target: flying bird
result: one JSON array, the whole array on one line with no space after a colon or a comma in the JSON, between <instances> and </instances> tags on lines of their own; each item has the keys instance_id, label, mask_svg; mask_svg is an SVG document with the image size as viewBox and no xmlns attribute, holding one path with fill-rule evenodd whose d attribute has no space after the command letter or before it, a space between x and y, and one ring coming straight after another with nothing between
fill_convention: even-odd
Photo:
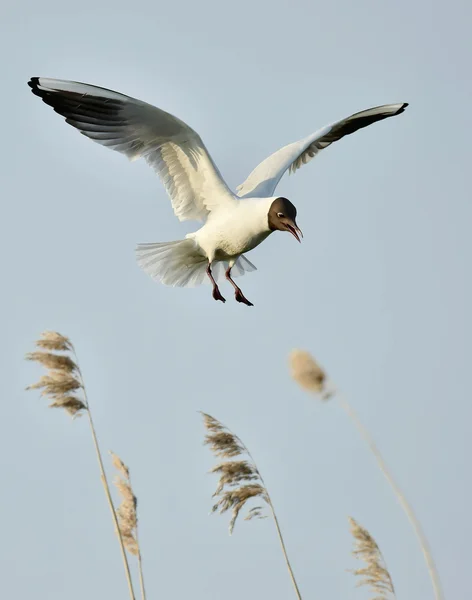
<instances>
[{"instance_id":1,"label":"flying bird","mask_svg":"<svg viewBox=\"0 0 472 600\"><path fill-rule=\"evenodd\" d=\"M232 278L257 269L245 256L275 231L289 232L299 243L303 235L296 222L297 210L289 199L275 195L276 188L285 171L294 172L332 143L373 123L402 113L409 104L403 103L384 105L359 112L325 127L307 137L283 147L259 164L235 193L227 185L197 132L175 116L147 103L108 89L72 81L33 77L28 83L34 93L84 135L102 145L126 155L131 161L142 157L157 172L171 199L174 212L179 220L200 220L205 222L201 228L178 241L138 244L136 251L138 264L152 277L167 285L193 287L209 279L213 286L213 299L225 302L217 283L224 275L234 288L236 301L253 306Z\"/></svg>"}]
</instances>

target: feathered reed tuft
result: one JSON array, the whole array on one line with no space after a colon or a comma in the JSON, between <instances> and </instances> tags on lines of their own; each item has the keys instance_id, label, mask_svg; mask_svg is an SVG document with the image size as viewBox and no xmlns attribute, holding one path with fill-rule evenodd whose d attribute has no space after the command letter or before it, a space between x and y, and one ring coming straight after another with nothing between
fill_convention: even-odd
<instances>
[{"instance_id":1,"label":"feathered reed tuft","mask_svg":"<svg viewBox=\"0 0 472 600\"><path fill-rule=\"evenodd\" d=\"M352 553L355 557L366 562L366 567L352 571L354 575L361 578L357 585L360 586L368 586L376 595L370 600L391 600L396 598L392 579L388 570L381 552L376 542L369 532L350 517L349 520L351 533L355 541L354 549Z\"/></svg>"},{"instance_id":2,"label":"feathered reed tuft","mask_svg":"<svg viewBox=\"0 0 472 600\"><path fill-rule=\"evenodd\" d=\"M237 518L247 502L252 499L259 498L268 504L270 503L267 492L259 472L248 450L241 440L220 422L213 417L205 413L201 413L207 433L205 437L204 444L208 445L215 457L229 459L240 456L242 460L230 460L219 463L211 469L210 473L215 473L219 475L219 479L216 490L213 496L218 499L212 508L212 514L218 510L221 514L231 509L232 513L228 531L232 534ZM262 507L258 506L250 510L245 520L253 518L263 518Z\"/></svg>"},{"instance_id":3,"label":"feathered reed tuft","mask_svg":"<svg viewBox=\"0 0 472 600\"><path fill-rule=\"evenodd\" d=\"M120 457L111 451L112 462L119 474L115 479L114 483L117 488L122 499L120 506L116 509L116 513L122 540L124 546L132 555L137 556L138 562L139 576L142 600L146 600L146 594L144 582L143 566L138 534L137 499L132 489L130 471L126 464L122 461Z\"/></svg>"},{"instance_id":4,"label":"feathered reed tuft","mask_svg":"<svg viewBox=\"0 0 472 600\"><path fill-rule=\"evenodd\" d=\"M322 368L307 351L296 349L291 352L289 356L289 362L292 378L304 389L309 392L320 395L323 400L327 400L332 396L333 392L327 388L327 377L325 372Z\"/></svg>"},{"instance_id":5,"label":"feathered reed tuft","mask_svg":"<svg viewBox=\"0 0 472 600\"><path fill-rule=\"evenodd\" d=\"M68 338L57 332L50 331L46 331L41 334L41 338L36 342L36 346L47 350L63 351L65 352L74 350L69 338Z\"/></svg>"},{"instance_id":6,"label":"feathered reed tuft","mask_svg":"<svg viewBox=\"0 0 472 600\"><path fill-rule=\"evenodd\" d=\"M112 458L112 464L123 477L129 480L130 476L130 472L128 467L123 462L120 457L111 451L110 450L110 454Z\"/></svg>"},{"instance_id":7,"label":"feathered reed tuft","mask_svg":"<svg viewBox=\"0 0 472 600\"><path fill-rule=\"evenodd\" d=\"M264 508L268 508L273 518L289 574L298 600L302 599L288 555L279 522L271 499L263 479L251 454L241 439L219 421L207 413L201 412L207 433L205 437L204 444L208 445L215 456L219 458L230 459L240 456L240 460L226 460L215 465L209 472L220 475L216 490L213 496L218 499L212 508L212 513L218 511L222 513L231 510L232 514L229 525L229 533L232 534L237 518L249 500L262 500L265 505L258 504L248 510L244 520L261 519L268 518L264 513Z\"/></svg>"},{"instance_id":8,"label":"feathered reed tuft","mask_svg":"<svg viewBox=\"0 0 472 600\"><path fill-rule=\"evenodd\" d=\"M28 353L26 359L38 363L47 369L47 374L40 377L38 382L27 387L26 390L40 389L42 397L47 397L52 401L49 407L54 408L61 408L74 417L79 415L83 411L88 409L83 394L83 385L80 371L76 363L69 355L73 351L73 347L69 339L56 332L45 331L35 345L45 350ZM58 354L60 352L67 354Z\"/></svg>"},{"instance_id":9,"label":"feathered reed tuft","mask_svg":"<svg viewBox=\"0 0 472 600\"><path fill-rule=\"evenodd\" d=\"M139 548L136 537L137 519L137 499L133 492L130 481L130 476L129 469L117 455L112 452L110 452L114 466L120 474L114 479L114 483L121 497L121 504L116 510L120 529L123 542L127 550L136 557L139 553Z\"/></svg>"}]
</instances>

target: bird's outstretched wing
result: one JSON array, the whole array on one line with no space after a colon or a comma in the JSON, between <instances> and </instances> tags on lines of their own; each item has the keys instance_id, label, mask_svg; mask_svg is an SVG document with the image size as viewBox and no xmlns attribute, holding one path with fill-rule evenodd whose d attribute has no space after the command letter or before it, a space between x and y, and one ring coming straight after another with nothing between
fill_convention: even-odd
<instances>
[{"instance_id":1,"label":"bird's outstretched wing","mask_svg":"<svg viewBox=\"0 0 472 600\"><path fill-rule=\"evenodd\" d=\"M243 184L237 187L239 197L268 197L273 196L277 185L286 171L294 172L308 162L327 146L345 136L353 133L360 129L376 122L402 113L408 105L407 102L376 107L354 114L349 117L327 126L307 137L284 147L268 157L255 168Z\"/></svg>"},{"instance_id":2,"label":"bird's outstretched wing","mask_svg":"<svg viewBox=\"0 0 472 600\"><path fill-rule=\"evenodd\" d=\"M193 219L198 220L204 219L211 211L238 201L227 186L198 134L182 121L174 116L147 103L107 89L76 82L34 77L28 83L34 93L58 113L66 118L66 122L97 143L122 153L132 160L143 157L159 175L171 199L175 214L181 221Z\"/></svg>"}]
</instances>

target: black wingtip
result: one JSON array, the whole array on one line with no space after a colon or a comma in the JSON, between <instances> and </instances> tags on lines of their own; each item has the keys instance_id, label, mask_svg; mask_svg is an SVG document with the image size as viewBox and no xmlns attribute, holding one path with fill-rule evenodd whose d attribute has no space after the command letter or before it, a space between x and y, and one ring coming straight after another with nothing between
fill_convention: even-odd
<instances>
[{"instance_id":1,"label":"black wingtip","mask_svg":"<svg viewBox=\"0 0 472 600\"><path fill-rule=\"evenodd\" d=\"M42 96L41 92L39 89L39 77L32 77L27 83L29 84L28 85L31 89L32 93L40 97Z\"/></svg>"},{"instance_id":2,"label":"black wingtip","mask_svg":"<svg viewBox=\"0 0 472 600\"><path fill-rule=\"evenodd\" d=\"M409 103L405 103L407 102L403 103L399 110L397 111L396 115L403 113L405 110L409 105Z\"/></svg>"}]
</instances>

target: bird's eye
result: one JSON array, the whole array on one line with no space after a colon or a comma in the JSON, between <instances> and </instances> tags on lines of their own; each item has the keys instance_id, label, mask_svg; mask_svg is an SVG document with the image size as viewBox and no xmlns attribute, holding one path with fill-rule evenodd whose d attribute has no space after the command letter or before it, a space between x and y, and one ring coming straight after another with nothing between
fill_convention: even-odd
<instances>
[{"instance_id":1,"label":"bird's eye","mask_svg":"<svg viewBox=\"0 0 472 600\"><path fill-rule=\"evenodd\" d=\"M283 218L284 216L285 215L281 212L278 212L277 215L278 218Z\"/></svg>"}]
</instances>

